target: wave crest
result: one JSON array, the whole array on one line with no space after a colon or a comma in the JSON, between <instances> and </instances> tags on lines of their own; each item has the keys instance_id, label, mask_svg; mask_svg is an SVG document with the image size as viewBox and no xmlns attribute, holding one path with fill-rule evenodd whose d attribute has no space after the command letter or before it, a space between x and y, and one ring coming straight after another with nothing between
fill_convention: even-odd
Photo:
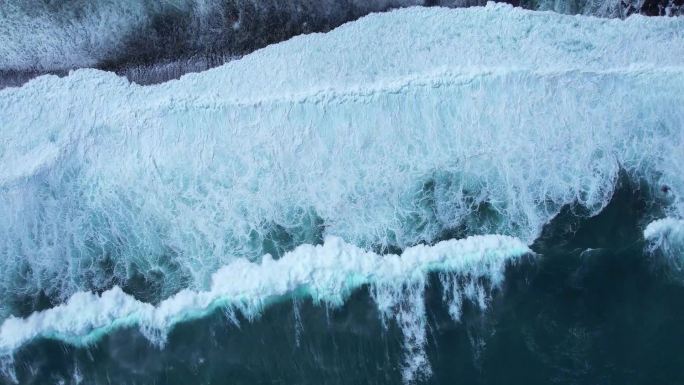
<instances>
[{"instance_id":1,"label":"wave crest","mask_svg":"<svg viewBox=\"0 0 684 385\"><path fill-rule=\"evenodd\" d=\"M450 309L460 308L463 299L471 299L485 307L487 293L501 284L506 264L531 251L524 243L511 237L489 235L440 242L432 246L418 246L407 249L400 255L379 255L365 251L336 238L327 238L322 246L302 245L276 261L266 254L259 265L240 258L213 274L211 288L207 291L183 290L155 306L138 300L115 287L99 295L85 292L74 294L65 304L33 314L26 318L7 318L0 327L0 351L7 362L15 349L36 338L52 338L79 346L89 345L116 328L136 326L154 343L163 344L167 334L175 324L201 317L221 307L230 315L239 310L248 320L258 317L264 307L275 301L281 301L288 296L311 296L315 302L334 307L342 305L351 292L364 285L370 285L375 300L384 317L395 319L403 332L406 355L404 377L407 382L429 374L429 365L424 349L426 343L425 316L423 294L428 272L438 272L443 275ZM455 310L449 313L458 321L459 311Z\"/></svg>"}]
</instances>

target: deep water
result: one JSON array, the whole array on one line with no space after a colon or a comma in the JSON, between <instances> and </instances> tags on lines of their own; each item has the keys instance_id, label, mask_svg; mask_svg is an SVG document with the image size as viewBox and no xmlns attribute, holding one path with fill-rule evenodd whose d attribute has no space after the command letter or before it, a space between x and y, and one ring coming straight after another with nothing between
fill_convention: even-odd
<instances>
[{"instance_id":1,"label":"deep water","mask_svg":"<svg viewBox=\"0 0 684 385\"><path fill-rule=\"evenodd\" d=\"M493 295L491 304L484 313L468 302L459 323L452 322L441 298L439 277L432 275L425 295L428 323L428 353L433 375L417 382L435 384L675 384L684 382L684 288L681 277L663 255L647 253L642 234L643 225L659 211L644 188L623 179L610 204L598 215L588 218L569 206L551 223L532 247L536 253L508 267L504 285ZM402 382L402 333L393 321L384 324L367 288L356 291L340 308L330 309L307 300L290 300L267 308L260 317L251 321L237 315L238 325L220 311L206 318L178 325L171 333L165 347L154 346L135 329L117 331L88 348L76 348L45 338L31 343L15 354L13 368L20 384L397 384Z\"/></svg>"}]
</instances>

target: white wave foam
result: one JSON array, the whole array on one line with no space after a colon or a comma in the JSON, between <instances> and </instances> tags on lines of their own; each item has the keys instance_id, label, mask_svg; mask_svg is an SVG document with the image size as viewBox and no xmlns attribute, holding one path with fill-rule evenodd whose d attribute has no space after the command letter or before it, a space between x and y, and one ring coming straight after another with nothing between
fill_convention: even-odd
<instances>
[{"instance_id":1,"label":"white wave foam","mask_svg":"<svg viewBox=\"0 0 684 385\"><path fill-rule=\"evenodd\" d=\"M190 57L202 58L213 54L218 62L224 56L243 54L272 42L282 40L301 33L322 31L369 13L405 6L422 5L424 0L355 0L342 2L329 0L292 0L287 2L268 0L253 2L213 0L181 0L173 1L139 0L120 1L116 0L49 2L37 0L15 0L0 4L0 36L4 37L0 49L0 70L59 70L117 64L138 64L135 60L146 59L151 62Z\"/></svg>"},{"instance_id":2,"label":"white wave foam","mask_svg":"<svg viewBox=\"0 0 684 385\"><path fill-rule=\"evenodd\" d=\"M34 0L15 0L0 4L0 36L4 37L0 49L0 71L55 71L97 66L121 66L132 65L131 77L148 82L175 76L178 71L193 71L213 65L209 63L201 63L202 58L214 55L214 61L222 63L222 58L242 54L273 42L282 40L301 33L324 31L369 13L402 7L430 4L454 7L459 7L485 4L483 0L355 0L345 1L323 0L293 0L286 2L271 0L261 0L257 2L206 0L181 0L175 1L133 0L125 1L107 0L93 1L81 0L53 2ZM620 18L641 8L644 0L542 0L520 2L524 6L567 13L579 13ZM664 5L662 13L669 14L681 12L681 8L666 0L657 0ZM140 60L163 63L159 69L136 67ZM180 59L173 68L163 68L166 61Z\"/></svg>"},{"instance_id":3,"label":"white wave foam","mask_svg":"<svg viewBox=\"0 0 684 385\"><path fill-rule=\"evenodd\" d=\"M684 262L684 220L673 218L663 218L652 222L644 229L644 237L649 243L649 249L652 251L658 250L671 259L671 260L678 269L682 269L682 262Z\"/></svg>"},{"instance_id":4,"label":"white wave foam","mask_svg":"<svg viewBox=\"0 0 684 385\"><path fill-rule=\"evenodd\" d=\"M682 173L684 128L684 20L635 17L621 22L529 12L502 6L463 10L413 9L368 17L324 35L304 36L260 51L223 67L157 86L139 87L113 75L91 70L76 71L66 78L40 77L21 88L0 90L0 292L5 300L42 291L63 300L76 291L124 283L138 272L160 281L162 298L188 285L193 289L208 288L213 272L240 256L254 260L272 249L283 250L332 234L363 248L431 243L447 231L469 234L504 233L531 242L564 205L578 202L595 214L610 200L619 168L656 186L669 185L672 217L684 217Z\"/></svg>"},{"instance_id":5,"label":"white wave foam","mask_svg":"<svg viewBox=\"0 0 684 385\"><path fill-rule=\"evenodd\" d=\"M66 303L47 310L35 313L26 318L10 318L5 320L0 328L0 352L9 357L15 349L36 338L52 338L80 346L90 344L114 329L137 325L152 341L159 344L163 342L167 333L176 323L203 316L217 308L225 307L230 312L241 311L249 320L257 317L265 306L288 295L309 295L317 303L324 303L329 306L340 306L352 291L367 283L373 287L373 296L384 317L395 318L404 333L407 361L404 370L405 379L410 382L419 375L429 374L429 365L424 350L426 344L425 317L423 294L427 274L434 271L464 282L466 286L480 284L485 279L489 288L495 288L502 282L504 269L508 262L530 252L524 243L512 237L489 235L440 242L432 246L418 246L407 249L400 255L380 255L362 250L337 238L328 238L322 246L303 245L275 261L267 254L259 264L240 259L214 273L210 290L200 292L184 290L155 306L137 300L116 287L99 295L83 292L75 294ZM449 299L451 306L460 306L462 294ZM485 296L484 288L480 295Z\"/></svg>"}]
</instances>

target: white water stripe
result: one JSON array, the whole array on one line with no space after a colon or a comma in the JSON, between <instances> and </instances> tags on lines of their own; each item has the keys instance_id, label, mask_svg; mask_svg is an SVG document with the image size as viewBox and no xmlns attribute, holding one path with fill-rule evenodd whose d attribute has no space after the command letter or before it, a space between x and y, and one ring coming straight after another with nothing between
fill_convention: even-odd
<instances>
[{"instance_id":1,"label":"white water stripe","mask_svg":"<svg viewBox=\"0 0 684 385\"><path fill-rule=\"evenodd\" d=\"M352 291L365 284L383 288L400 288L412 282L425 280L427 273L434 271L452 274L471 279L486 279L494 288L502 282L505 264L531 251L524 243L512 237L489 235L440 242L432 246L417 246L407 249L400 255L380 255L363 250L333 237L326 239L324 244L319 246L303 245L275 261L267 254L260 264L241 259L215 272L210 291L184 290L154 306L137 300L116 287L99 295L83 292L73 295L66 303L44 311L36 312L25 318L12 317L4 321L0 329L0 352L8 354L35 338L51 338L79 346L88 345L113 330L124 327L137 326L156 343L162 343L169 330L177 323L204 316L218 307L237 307L249 318L256 317L267 304L282 300L288 295L303 294L310 296L317 303L322 302L334 306L340 306ZM400 300L402 291L397 289L375 298L382 313L392 313L392 307Z\"/></svg>"}]
</instances>

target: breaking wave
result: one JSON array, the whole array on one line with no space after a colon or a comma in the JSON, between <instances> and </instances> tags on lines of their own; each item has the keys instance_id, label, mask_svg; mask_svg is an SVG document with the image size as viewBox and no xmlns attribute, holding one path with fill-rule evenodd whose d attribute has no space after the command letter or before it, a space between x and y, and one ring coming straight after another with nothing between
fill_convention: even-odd
<instances>
[{"instance_id":1,"label":"breaking wave","mask_svg":"<svg viewBox=\"0 0 684 385\"><path fill-rule=\"evenodd\" d=\"M339 304L352 289L369 284L382 313L403 327L407 355L405 380L430 374L421 346L426 338L421 293L427 271L442 272L446 299L456 320L463 296L481 303L487 291L499 284L504 263L528 251L527 247L563 208L576 206L578 215L596 215L610 201L620 173L647 184L672 222L684 218L684 109L684 19L634 17L623 21L564 16L492 5L464 10L414 8L365 18L323 35L309 35L271 46L218 68L155 86L138 86L116 75L96 70L76 70L66 77L41 76L22 87L0 90L0 310L3 320L0 347L7 353L36 337L49 337L81 345L114 328L137 325L154 341L161 341L172 324L221 307L253 317L269 300L289 295L310 295L324 303ZM648 240L664 239L662 226L654 224L644 233ZM48 305L33 305L39 296L47 298Z\"/></svg>"},{"instance_id":2,"label":"breaking wave","mask_svg":"<svg viewBox=\"0 0 684 385\"><path fill-rule=\"evenodd\" d=\"M96 68L115 71L140 84L157 83L180 77L183 73L203 71L255 50L300 34L328 31L344 23L371 13L411 6L429 6L462 7L486 4L484 0L375 0L317 1L307 0L287 1L204 0L162 1L151 0L117 1L61 1L15 0L0 3L0 35L4 37L0 49L0 87L18 85L35 76L46 72L65 75L68 70L79 68ZM633 13L656 15L678 15L682 10L681 0L563 0L559 1L513 0L514 4L533 9L610 17L625 17Z\"/></svg>"},{"instance_id":3,"label":"breaking wave","mask_svg":"<svg viewBox=\"0 0 684 385\"><path fill-rule=\"evenodd\" d=\"M111 0L94 2L85 0L48 2L39 0L17 0L0 4L0 35L5 36L0 47L0 70L9 86L42 72L61 72L76 68L91 67L116 70L141 83L153 83L177 77L186 72L204 70L264 46L304 33L327 31L344 23L370 13L400 7L425 4L423 0L322 1L300 0L286 2L269 0L250 1L234 0L202 0L162 1L150 0L116 1Z\"/></svg>"},{"instance_id":4,"label":"breaking wave","mask_svg":"<svg viewBox=\"0 0 684 385\"><path fill-rule=\"evenodd\" d=\"M416 9L370 17L327 34L296 39L266 49L223 67L154 87L139 87L108 73L82 69L65 78L41 77L20 88L0 91L2 138L0 181L0 235L0 294L8 301L41 292L59 302L78 290L91 290L142 279L159 300L185 287L207 288L212 273L238 256L253 260L268 252L276 257L302 243L318 243L329 234L361 247L385 251L454 236L501 233L531 242L564 205L577 203L590 215L599 211L610 199L619 170L624 169L632 179L645 179L669 204L669 215L681 218L683 182L681 176L684 73L678 63L684 55L683 21L672 19L631 19L622 23L583 18L583 28L576 28L577 19L498 6L471 10ZM388 33L380 40L368 32L379 29ZM506 36L494 32L501 23L508 26ZM629 48L615 41L633 37Z\"/></svg>"},{"instance_id":5,"label":"breaking wave","mask_svg":"<svg viewBox=\"0 0 684 385\"><path fill-rule=\"evenodd\" d=\"M52 338L80 346L88 345L113 329L136 326L154 343L163 344L169 330L177 323L201 317L220 307L237 324L236 311L248 319L254 319L270 303L283 300L290 296L312 296L315 302L332 307L340 306L353 290L363 285L369 285L383 318L396 319L402 329L407 354L403 376L407 382L430 373L424 350L426 336L423 292L429 271L441 273L445 299L454 320L459 320L462 301L468 299L485 309L489 291L501 284L505 263L531 251L517 239L501 236L478 236L460 240L443 241L431 247L419 246L407 249L400 255L378 255L345 243L338 238L328 238L322 246L303 245L275 261L268 255L258 264L239 259L214 273L210 290L199 292L184 290L154 306L137 300L116 287L101 294L77 293L64 304L32 315L26 319L8 318L0 328L0 355L9 356L23 344L39 337Z\"/></svg>"}]
</instances>

